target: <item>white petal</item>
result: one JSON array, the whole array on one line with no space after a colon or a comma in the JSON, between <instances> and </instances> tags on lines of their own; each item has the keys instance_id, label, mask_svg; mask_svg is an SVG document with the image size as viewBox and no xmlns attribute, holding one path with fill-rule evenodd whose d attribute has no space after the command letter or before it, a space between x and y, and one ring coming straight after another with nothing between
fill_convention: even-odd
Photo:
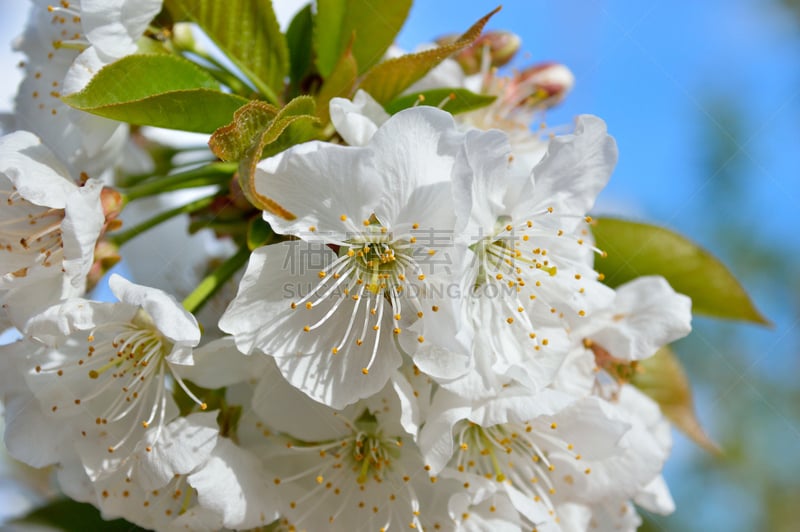
<instances>
[{"instance_id":1,"label":"white petal","mask_svg":"<svg viewBox=\"0 0 800 532\"><path fill-rule=\"evenodd\" d=\"M67 457L76 455L71 443L77 432L66 424L55 420L42 412L38 402L32 393L28 392L15 394L5 398L5 423L4 442L9 453L12 457L33 467L40 468L61 462Z\"/></svg>"},{"instance_id":2,"label":"white petal","mask_svg":"<svg viewBox=\"0 0 800 532\"><path fill-rule=\"evenodd\" d=\"M517 210L521 213L538 212L542 207L555 206L560 212L583 216L590 210L598 193L606 184L617 161L617 149L613 138L607 135L605 123L599 118L588 115L583 115L578 118L574 134L554 137L550 142L546 155L533 170L532 181L533 189L523 190Z\"/></svg>"},{"instance_id":3,"label":"white petal","mask_svg":"<svg viewBox=\"0 0 800 532\"><path fill-rule=\"evenodd\" d=\"M258 416L273 429L304 441L323 441L345 436L352 431L343 418L338 418L336 412L329 407L312 400L291 385L281 376L274 363L270 363L256 388L252 400L252 407Z\"/></svg>"},{"instance_id":4,"label":"white petal","mask_svg":"<svg viewBox=\"0 0 800 532\"><path fill-rule=\"evenodd\" d=\"M162 8L162 0L81 0L80 6L82 26L90 43L98 48L101 53L111 59L116 59L133 53L137 50L135 43L143 33L152 19Z\"/></svg>"},{"instance_id":5,"label":"white petal","mask_svg":"<svg viewBox=\"0 0 800 532\"><path fill-rule=\"evenodd\" d=\"M333 98L330 103L330 112L331 120L337 131L350 146L364 146L370 141L379 127L389 119L390 115L366 92L359 89L352 101L344 98Z\"/></svg>"},{"instance_id":6,"label":"white petal","mask_svg":"<svg viewBox=\"0 0 800 532\"><path fill-rule=\"evenodd\" d=\"M94 252L96 243L102 229L105 218L100 200L100 194L102 190L102 182L92 179L83 186L73 192L67 199L64 218L61 225L64 257L63 266L67 278L76 293L85 293L86 278L94 261Z\"/></svg>"},{"instance_id":7,"label":"white petal","mask_svg":"<svg viewBox=\"0 0 800 532\"><path fill-rule=\"evenodd\" d=\"M93 47L89 47L80 54L71 65L65 76L62 86L64 95L69 95L81 91L102 68L109 63L103 60L99 57L97 48Z\"/></svg>"},{"instance_id":8,"label":"white petal","mask_svg":"<svg viewBox=\"0 0 800 532\"><path fill-rule=\"evenodd\" d=\"M456 220L452 205L451 181L455 157L464 134L458 131L450 114L428 106L423 106L402 111L394 115L377 131L368 147L374 154L372 173L373 185L381 198L374 212L384 226L391 227L401 223L418 223L423 229L432 228L437 231L451 231Z\"/></svg>"},{"instance_id":9,"label":"white petal","mask_svg":"<svg viewBox=\"0 0 800 532\"><path fill-rule=\"evenodd\" d=\"M358 226L373 213L380 185L370 162L371 152L365 148L340 146L321 142L311 142L295 146L274 157L263 160L257 166L255 181L256 192L274 202L291 215L290 219L265 211L264 217L278 233L314 237L313 232L328 241L344 241L347 234L358 230Z\"/></svg>"},{"instance_id":10,"label":"white petal","mask_svg":"<svg viewBox=\"0 0 800 532\"><path fill-rule=\"evenodd\" d=\"M267 358L260 355L248 356L243 354L237 349L233 337L228 336L211 342L193 351L193 365L180 365L173 366L173 370L179 373L182 378L188 379L200 386L211 389L229 386L255 377L262 374L267 366L272 364Z\"/></svg>"},{"instance_id":11,"label":"white petal","mask_svg":"<svg viewBox=\"0 0 800 532\"><path fill-rule=\"evenodd\" d=\"M48 148L32 133L25 131L18 131L0 138L0 171L8 177L23 197L34 204L55 208L64 208L66 200L77 187L62 164Z\"/></svg>"},{"instance_id":12,"label":"white petal","mask_svg":"<svg viewBox=\"0 0 800 532\"><path fill-rule=\"evenodd\" d=\"M161 333L174 342L182 342L195 345L200 341L200 331L194 316L188 312L171 296L160 290L135 284L114 273L109 280L109 286L113 294L122 302L143 308L150 316Z\"/></svg>"},{"instance_id":13,"label":"white petal","mask_svg":"<svg viewBox=\"0 0 800 532\"><path fill-rule=\"evenodd\" d=\"M211 509L223 516L224 527L239 529L249 529L269 524L278 517L275 494L268 480L269 476L255 456L234 444L228 438L221 438L208 461L197 471L188 477L188 481L197 491L197 495L200 506Z\"/></svg>"},{"instance_id":14,"label":"white petal","mask_svg":"<svg viewBox=\"0 0 800 532\"><path fill-rule=\"evenodd\" d=\"M168 424L163 429L157 428L149 430L145 438L139 445L140 460L136 469L137 479L145 490L151 490L163 487L177 474L188 474L209 458L218 440L217 412L194 413L186 417L180 417ZM144 447L149 447L151 451L145 451Z\"/></svg>"},{"instance_id":15,"label":"white petal","mask_svg":"<svg viewBox=\"0 0 800 532\"><path fill-rule=\"evenodd\" d=\"M627 360L639 360L650 357L661 347L687 335L691 330L691 299L674 291L663 277L648 276L638 278L617 288L611 321L601 330L590 333L590 338L616 358Z\"/></svg>"}]
</instances>

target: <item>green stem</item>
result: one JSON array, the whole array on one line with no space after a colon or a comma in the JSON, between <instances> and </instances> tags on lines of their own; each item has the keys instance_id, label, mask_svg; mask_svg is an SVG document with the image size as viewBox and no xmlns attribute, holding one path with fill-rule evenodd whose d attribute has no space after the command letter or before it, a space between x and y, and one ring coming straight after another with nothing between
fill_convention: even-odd
<instances>
[{"instance_id":1,"label":"green stem","mask_svg":"<svg viewBox=\"0 0 800 532\"><path fill-rule=\"evenodd\" d=\"M186 50L189 54L193 54L211 65L203 67L220 82L226 85L235 93L246 97L250 95L253 91L246 83L233 73L228 70L225 66L213 57L201 50L192 49L194 50Z\"/></svg>"},{"instance_id":2,"label":"green stem","mask_svg":"<svg viewBox=\"0 0 800 532\"><path fill-rule=\"evenodd\" d=\"M248 260L251 252L246 245L241 247L237 253L228 259L218 268L202 280L192 293L187 296L183 301L183 305L186 310L192 313L196 313Z\"/></svg>"},{"instance_id":3,"label":"green stem","mask_svg":"<svg viewBox=\"0 0 800 532\"><path fill-rule=\"evenodd\" d=\"M150 180L135 186L131 187L124 191L125 201L127 202L169 191L215 184L222 184L233 175L237 167L236 163L215 162L202 167L166 176L160 179Z\"/></svg>"},{"instance_id":4,"label":"green stem","mask_svg":"<svg viewBox=\"0 0 800 532\"><path fill-rule=\"evenodd\" d=\"M115 233L106 238L116 245L121 246L133 238L166 221L174 217L184 213L190 213L204 208L212 204L216 196L215 194L189 203L161 213L146 221L127 230Z\"/></svg>"}]
</instances>

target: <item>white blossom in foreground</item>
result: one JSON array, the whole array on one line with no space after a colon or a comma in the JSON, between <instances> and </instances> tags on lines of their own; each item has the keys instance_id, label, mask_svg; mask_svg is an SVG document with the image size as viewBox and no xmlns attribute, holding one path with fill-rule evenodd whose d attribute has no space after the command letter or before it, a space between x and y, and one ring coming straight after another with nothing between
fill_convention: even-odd
<instances>
[{"instance_id":1,"label":"white blossom in foreground","mask_svg":"<svg viewBox=\"0 0 800 532\"><path fill-rule=\"evenodd\" d=\"M90 179L82 183L76 182L48 148L33 134L22 131L0 137L0 194L2 205L0 212L0 299L16 325L21 327L33 313L61 299L83 294L86 284L86 277L92 265L95 244L103 226L104 218L100 197L102 186L98 181Z\"/></svg>"},{"instance_id":2,"label":"white blossom in foreground","mask_svg":"<svg viewBox=\"0 0 800 532\"><path fill-rule=\"evenodd\" d=\"M458 300L446 293L447 283L460 266L459 248L452 244L454 215L451 174L462 136L456 129L451 116L433 108L420 108L400 112L384 124L365 147L345 147L315 142L300 145L258 164L256 190L273 209L263 215L276 231L304 239L255 249L236 297L220 321L220 329L233 335L241 352L260 351L274 357L287 380L313 398L337 409L381 390L401 361L401 350L412 355L424 342L449 345L461 340L453 310Z\"/></svg>"},{"instance_id":3,"label":"white blossom in foreground","mask_svg":"<svg viewBox=\"0 0 800 532\"><path fill-rule=\"evenodd\" d=\"M53 423L67 427L89 477L94 480L127 468L132 454L140 447L149 448L144 434L150 429L156 441L165 424L178 414L169 384L175 383L204 410L205 405L190 392L175 371L176 365L192 365L192 348L200 340L200 331L194 318L171 297L161 291L133 284L118 276L112 276L108 285L120 303L99 303L76 298L50 308L31 320L26 341L28 354L17 362L25 374L28 385ZM32 447L44 442L32 441Z\"/></svg>"},{"instance_id":4,"label":"white blossom in foreground","mask_svg":"<svg viewBox=\"0 0 800 532\"><path fill-rule=\"evenodd\" d=\"M390 385L370 398L337 411L309 399L282 379L273 365L262 377L253 397L253 409L259 419L254 425L260 435L260 454L265 466L273 475L272 481L279 497L283 525L292 530L343 530L448 529L445 504L432 506L434 490L450 489L431 480L414 441L400 424L401 410L397 396Z\"/></svg>"}]
</instances>

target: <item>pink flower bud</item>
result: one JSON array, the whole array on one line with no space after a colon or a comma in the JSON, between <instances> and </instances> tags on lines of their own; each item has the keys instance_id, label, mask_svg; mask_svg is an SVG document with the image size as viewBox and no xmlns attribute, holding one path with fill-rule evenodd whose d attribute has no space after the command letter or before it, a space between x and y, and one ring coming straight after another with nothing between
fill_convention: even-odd
<instances>
[{"instance_id":1,"label":"pink flower bud","mask_svg":"<svg viewBox=\"0 0 800 532\"><path fill-rule=\"evenodd\" d=\"M500 67L511 61L521 47L521 40L516 34L505 31L488 31L480 36L472 45L453 56L462 68L465 74L470 75L480 72L483 66L484 54L488 54L489 58L488 67ZM437 39L437 43L441 45L453 42L458 37L453 34Z\"/></svg>"}]
</instances>

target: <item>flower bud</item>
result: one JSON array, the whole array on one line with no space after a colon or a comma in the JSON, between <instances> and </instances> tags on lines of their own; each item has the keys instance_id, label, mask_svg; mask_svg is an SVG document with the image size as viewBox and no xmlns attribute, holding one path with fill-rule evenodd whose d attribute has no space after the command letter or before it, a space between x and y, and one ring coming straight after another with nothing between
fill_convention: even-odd
<instances>
[{"instance_id":1,"label":"flower bud","mask_svg":"<svg viewBox=\"0 0 800 532\"><path fill-rule=\"evenodd\" d=\"M99 240L96 245L94 252L94 261L87 276L87 290L92 290L109 270L121 260L119 252L118 246L110 242L103 240Z\"/></svg>"},{"instance_id":2,"label":"flower bud","mask_svg":"<svg viewBox=\"0 0 800 532\"><path fill-rule=\"evenodd\" d=\"M454 60L458 62L465 74L470 75L480 72L482 68L484 54L489 53L489 67L500 67L511 61L521 47L521 40L516 34L505 31L488 31L482 35L470 46L453 56ZM444 45L454 42L457 38L454 34L437 39L437 44Z\"/></svg>"},{"instance_id":3,"label":"flower bud","mask_svg":"<svg viewBox=\"0 0 800 532\"><path fill-rule=\"evenodd\" d=\"M105 219L105 231L113 231L120 228L122 224L118 217L122 210L124 205L122 195L117 190L110 187L103 187L100 195L100 199Z\"/></svg>"},{"instance_id":4,"label":"flower bud","mask_svg":"<svg viewBox=\"0 0 800 532\"><path fill-rule=\"evenodd\" d=\"M515 85L530 90L530 96L526 102L528 106L545 107L551 107L559 103L574 86L574 76L570 70L562 64L551 62L545 62L530 67L518 73L514 80Z\"/></svg>"},{"instance_id":5,"label":"flower bud","mask_svg":"<svg viewBox=\"0 0 800 532\"><path fill-rule=\"evenodd\" d=\"M181 22L175 23L172 29L172 41L176 48L186 50L195 50L196 44L192 30L192 26L190 23Z\"/></svg>"}]
</instances>

